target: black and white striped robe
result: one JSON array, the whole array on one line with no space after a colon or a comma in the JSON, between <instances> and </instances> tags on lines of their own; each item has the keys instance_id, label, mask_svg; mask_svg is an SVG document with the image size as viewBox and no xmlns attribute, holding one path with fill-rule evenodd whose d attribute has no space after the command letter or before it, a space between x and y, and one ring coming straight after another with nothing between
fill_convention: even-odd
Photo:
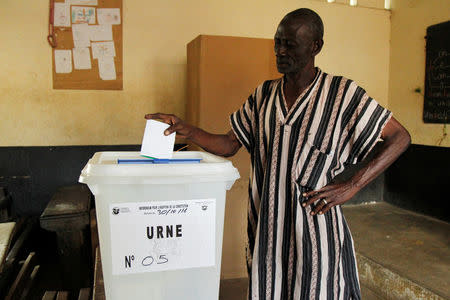
<instances>
[{"instance_id":1,"label":"black and white striped robe","mask_svg":"<svg viewBox=\"0 0 450 300\"><path fill-rule=\"evenodd\" d=\"M346 78L327 74L318 69L313 82L299 97L288 112L282 90L283 78L264 82L230 118L232 129L241 143L250 152L252 165L249 187L247 265L250 279L248 299L274 300L309 299L361 299L357 269L352 238L340 206L335 206L325 214L310 216L311 207L302 208L303 192L323 187L344 170L345 165L361 161L377 142L383 128L391 116L391 112L382 107L354 82Z\"/></svg>"}]
</instances>

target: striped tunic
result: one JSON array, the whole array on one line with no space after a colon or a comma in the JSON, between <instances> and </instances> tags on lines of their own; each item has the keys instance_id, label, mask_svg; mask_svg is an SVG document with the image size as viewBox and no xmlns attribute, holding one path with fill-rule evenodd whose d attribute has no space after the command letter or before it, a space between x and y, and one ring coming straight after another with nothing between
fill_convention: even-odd
<instances>
[{"instance_id":1,"label":"striped tunic","mask_svg":"<svg viewBox=\"0 0 450 300\"><path fill-rule=\"evenodd\" d=\"M326 214L310 216L311 207L302 208L301 203L306 200L301 193L326 186L337 174L342 172L346 164L351 164L362 161L376 143L385 125L391 117L391 112L382 107L354 82L346 78L327 74L317 68L317 74L310 86L303 91L289 111L283 96L283 78L267 81L258 87L241 108L230 116L231 126L238 139L251 155L251 168L249 186L247 266L249 274L248 299L274 300L309 299L361 299L357 269L352 238L340 206L334 206Z\"/></svg>"}]
</instances>

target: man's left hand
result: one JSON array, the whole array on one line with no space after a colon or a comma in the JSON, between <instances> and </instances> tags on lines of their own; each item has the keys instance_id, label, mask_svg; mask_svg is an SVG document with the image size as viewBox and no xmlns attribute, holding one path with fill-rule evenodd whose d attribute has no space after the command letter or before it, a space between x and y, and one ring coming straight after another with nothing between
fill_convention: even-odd
<instances>
[{"instance_id":1,"label":"man's left hand","mask_svg":"<svg viewBox=\"0 0 450 300\"><path fill-rule=\"evenodd\" d=\"M322 214L326 213L330 209L334 206L342 204L347 201L351 199L359 190L357 186L350 181L347 182L331 184L329 184L318 190L308 192L303 194L303 196L309 199L301 204L304 208L308 205L311 205L317 201L311 212L311 215Z\"/></svg>"}]
</instances>

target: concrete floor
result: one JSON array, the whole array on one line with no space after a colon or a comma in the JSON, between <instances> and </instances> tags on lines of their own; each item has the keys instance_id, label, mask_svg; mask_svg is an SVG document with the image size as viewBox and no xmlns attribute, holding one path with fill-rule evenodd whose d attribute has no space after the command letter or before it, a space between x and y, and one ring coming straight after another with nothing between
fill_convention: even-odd
<instances>
[{"instance_id":1,"label":"concrete floor","mask_svg":"<svg viewBox=\"0 0 450 300\"><path fill-rule=\"evenodd\" d=\"M393 206L384 202L375 204L344 206L344 214L348 223L354 239L356 252L360 255L371 260L383 268L398 275L396 281L402 283L396 286L394 281L389 288L398 292L398 295L404 294L406 299L412 299L404 293L411 293L411 289L402 291L399 289L405 289L405 282L408 281L425 290L430 291L430 295L434 294L433 299L450 299L450 224L442 221ZM380 279L386 281L386 277ZM362 275L360 271L360 280Z\"/></svg>"},{"instance_id":2,"label":"concrete floor","mask_svg":"<svg viewBox=\"0 0 450 300\"><path fill-rule=\"evenodd\" d=\"M220 293L219 300L246 300L247 286L248 282L247 278L241 278L237 279L221 280ZM363 286L361 288L362 295L362 299L367 300L384 300L381 298L369 289Z\"/></svg>"},{"instance_id":3,"label":"concrete floor","mask_svg":"<svg viewBox=\"0 0 450 300\"><path fill-rule=\"evenodd\" d=\"M400 299L450 299L450 224L442 221L399 208L384 202L372 204L352 205L344 206L344 214L353 236L357 255L361 286L362 299L367 300ZM246 300L247 278L236 279L222 280L220 290L220 300Z\"/></svg>"}]
</instances>

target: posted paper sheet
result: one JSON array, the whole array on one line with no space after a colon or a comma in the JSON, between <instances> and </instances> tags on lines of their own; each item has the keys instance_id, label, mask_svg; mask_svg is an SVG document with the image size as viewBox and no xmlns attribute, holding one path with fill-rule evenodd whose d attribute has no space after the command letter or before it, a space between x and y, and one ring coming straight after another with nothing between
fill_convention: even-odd
<instances>
[{"instance_id":1,"label":"posted paper sheet","mask_svg":"<svg viewBox=\"0 0 450 300\"><path fill-rule=\"evenodd\" d=\"M55 50L54 52L55 66L55 72L58 73L71 73L72 71L72 51L70 50Z\"/></svg>"},{"instance_id":2,"label":"posted paper sheet","mask_svg":"<svg viewBox=\"0 0 450 300\"><path fill-rule=\"evenodd\" d=\"M159 201L152 201L150 198L148 202L130 202L114 203L109 205L109 212L105 212L109 217L110 221L112 258L112 271L113 275L163 271L214 266L216 258L216 199L203 199Z\"/></svg>"},{"instance_id":3,"label":"posted paper sheet","mask_svg":"<svg viewBox=\"0 0 450 300\"><path fill-rule=\"evenodd\" d=\"M113 39L112 29L112 25L104 24L102 25L91 25L89 26L90 34L90 40L93 41L112 41Z\"/></svg>"},{"instance_id":4,"label":"posted paper sheet","mask_svg":"<svg viewBox=\"0 0 450 300\"><path fill-rule=\"evenodd\" d=\"M170 126L168 124L153 120L147 120L146 126L143 138L141 150L141 155L161 159L168 159L172 158L175 141L176 132L166 136L164 135L164 131Z\"/></svg>"},{"instance_id":5,"label":"posted paper sheet","mask_svg":"<svg viewBox=\"0 0 450 300\"><path fill-rule=\"evenodd\" d=\"M114 80L116 79L116 75L114 57L107 56L98 59L99 75L102 80Z\"/></svg>"},{"instance_id":6,"label":"posted paper sheet","mask_svg":"<svg viewBox=\"0 0 450 300\"><path fill-rule=\"evenodd\" d=\"M82 23L91 24L95 24L96 22L95 13L95 9L94 7L90 7L72 6L72 11L71 16L72 20L72 24L84 24Z\"/></svg>"},{"instance_id":7,"label":"posted paper sheet","mask_svg":"<svg viewBox=\"0 0 450 300\"><path fill-rule=\"evenodd\" d=\"M91 44L92 48L93 56L93 58L97 59L101 59L105 57L115 57L115 49L113 40L108 42L96 42Z\"/></svg>"},{"instance_id":8,"label":"posted paper sheet","mask_svg":"<svg viewBox=\"0 0 450 300\"><path fill-rule=\"evenodd\" d=\"M98 9L97 10L97 15L98 23L101 24L105 24L118 25L121 23L120 14L120 9L118 8L100 8Z\"/></svg>"},{"instance_id":9,"label":"posted paper sheet","mask_svg":"<svg viewBox=\"0 0 450 300\"><path fill-rule=\"evenodd\" d=\"M74 68L77 69L91 69L91 65L90 52L89 48L85 47L86 48L74 48L73 51Z\"/></svg>"},{"instance_id":10,"label":"posted paper sheet","mask_svg":"<svg viewBox=\"0 0 450 300\"><path fill-rule=\"evenodd\" d=\"M59 27L69 27L71 26L70 17L70 8L69 4L65 3L54 2L54 26Z\"/></svg>"},{"instance_id":11,"label":"posted paper sheet","mask_svg":"<svg viewBox=\"0 0 450 300\"><path fill-rule=\"evenodd\" d=\"M74 42L74 46L75 48L79 48L90 47L90 36L89 25L87 24L75 24L73 25L72 26L72 33Z\"/></svg>"},{"instance_id":12,"label":"posted paper sheet","mask_svg":"<svg viewBox=\"0 0 450 300\"><path fill-rule=\"evenodd\" d=\"M68 3L72 5L98 5L98 0L66 0L66 3Z\"/></svg>"}]
</instances>

